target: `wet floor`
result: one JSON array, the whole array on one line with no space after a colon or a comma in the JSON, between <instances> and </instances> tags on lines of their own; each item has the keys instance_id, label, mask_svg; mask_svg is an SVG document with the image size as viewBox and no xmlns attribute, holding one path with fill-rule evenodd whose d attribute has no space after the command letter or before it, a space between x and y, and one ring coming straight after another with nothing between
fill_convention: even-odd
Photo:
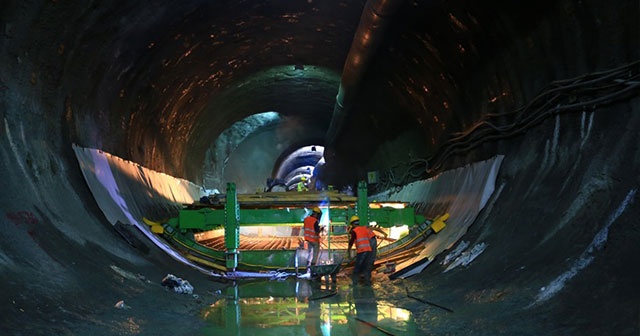
<instances>
[{"instance_id":1,"label":"wet floor","mask_svg":"<svg viewBox=\"0 0 640 336\"><path fill-rule=\"evenodd\" d=\"M410 311L397 307L377 298L373 288L362 286L351 287L349 282L339 281L335 284L316 281L291 279L284 281L265 281L247 282L228 287L215 294L220 298L201 312L207 324L201 335L275 335L279 336L298 335L422 335L414 321Z\"/></svg>"}]
</instances>

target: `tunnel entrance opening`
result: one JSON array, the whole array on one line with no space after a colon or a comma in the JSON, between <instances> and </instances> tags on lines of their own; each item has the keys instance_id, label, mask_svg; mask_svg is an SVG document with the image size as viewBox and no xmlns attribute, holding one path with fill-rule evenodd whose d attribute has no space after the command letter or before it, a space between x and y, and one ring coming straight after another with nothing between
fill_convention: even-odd
<instances>
[{"instance_id":1,"label":"tunnel entrance opening","mask_svg":"<svg viewBox=\"0 0 640 336\"><path fill-rule=\"evenodd\" d=\"M300 187L304 190L320 190L325 188L324 184L317 177L317 169L321 168L324 164L324 146L318 145L307 145L298 148L283 156L278 162L274 168L274 184L277 184L282 191L299 190Z\"/></svg>"},{"instance_id":2,"label":"tunnel entrance opening","mask_svg":"<svg viewBox=\"0 0 640 336\"><path fill-rule=\"evenodd\" d=\"M272 164L272 157L277 156L278 149L277 145L279 140L274 130L279 125L281 118L280 113L269 111L251 115L234 123L219 135L206 152L203 168L203 184L209 189L216 188L223 191L225 183L232 181L240 184L239 188L244 191L255 191L256 187L262 184Z\"/></svg>"}]
</instances>

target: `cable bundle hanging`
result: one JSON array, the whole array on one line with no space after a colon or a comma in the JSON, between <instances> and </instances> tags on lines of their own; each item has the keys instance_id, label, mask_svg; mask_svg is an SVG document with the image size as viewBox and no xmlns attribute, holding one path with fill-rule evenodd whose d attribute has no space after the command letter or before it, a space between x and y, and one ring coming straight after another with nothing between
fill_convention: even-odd
<instances>
[{"instance_id":1,"label":"cable bundle hanging","mask_svg":"<svg viewBox=\"0 0 640 336\"><path fill-rule=\"evenodd\" d=\"M555 115L589 110L594 111L597 107L633 97L638 94L640 87L640 61L636 61L627 65L603 72L589 74L571 79L555 81L545 90L524 107L512 112L497 114L487 114L466 131L457 133L442 146L428 160L427 172L431 174L440 170L444 162L451 156L467 152L485 142L512 137L540 124L544 120Z\"/></svg>"},{"instance_id":2,"label":"cable bundle hanging","mask_svg":"<svg viewBox=\"0 0 640 336\"><path fill-rule=\"evenodd\" d=\"M640 91L640 60L617 68L601 72L592 73L569 79L555 81L549 84L547 88L523 107L511 112L486 114L465 131L455 133L427 159L412 159L408 162L397 164L381 175L378 187L382 190L397 188L413 180L435 175L443 169L444 162L453 156L466 153L484 143L512 137L523 133L527 130L542 123L546 119L555 115L586 111L595 111L597 107L637 96ZM401 167L406 167L401 175L396 177L394 171Z\"/></svg>"}]
</instances>

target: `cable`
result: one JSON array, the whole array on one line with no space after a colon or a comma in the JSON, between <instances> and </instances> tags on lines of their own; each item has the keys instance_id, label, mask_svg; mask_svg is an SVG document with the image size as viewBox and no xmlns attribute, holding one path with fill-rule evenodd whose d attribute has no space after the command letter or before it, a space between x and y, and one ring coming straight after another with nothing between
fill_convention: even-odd
<instances>
[{"instance_id":1,"label":"cable","mask_svg":"<svg viewBox=\"0 0 640 336\"><path fill-rule=\"evenodd\" d=\"M496 113L487 114L464 131L452 133L452 137L441 146L437 148L434 154L427 158L410 159L409 162L402 162L395 165L380 175L380 181L377 186L381 191L398 189L413 180L435 175L442 170L445 162L454 156L468 152L484 143L517 136L540 124L545 120L555 115L587 111L595 111L597 107L630 98L636 96L640 87L640 60L610 70L587 74L568 79L553 81L539 94L523 107L510 112ZM396 172L402 173L396 177Z\"/></svg>"}]
</instances>

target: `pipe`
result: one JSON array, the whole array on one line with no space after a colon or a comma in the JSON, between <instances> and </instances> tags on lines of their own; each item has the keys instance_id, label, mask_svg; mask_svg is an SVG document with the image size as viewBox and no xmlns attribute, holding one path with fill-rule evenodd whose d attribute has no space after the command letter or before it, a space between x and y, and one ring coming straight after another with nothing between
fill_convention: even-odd
<instances>
[{"instance_id":1,"label":"pipe","mask_svg":"<svg viewBox=\"0 0 640 336\"><path fill-rule=\"evenodd\" d=\"M452 309L433 303L426 300L421 299L410 294L407 288L404 289L406 289L407 297L408 297L423 303L439 308L451 313L455 312Z\"/></svg>"},{"instance_id":2,"label":"pipe","mask_svg":"<svg viewBox=\"0 0 640 336\"><path fill-rule=\"evenodd\" d=\"M340 133L344 123L345 118L349 110L362 78L383 38L383 36L392 17L401 3L401 0L369 0L365 5L357 30L345 63L340 85L338 91L331 121L325 137L325 148L329 148L329 151L333 153L333 148Z\"/></svg>"},{"instance_id":3,"label":"pipe","mask_svg":"<svg viewBox=\"0 0 640 336\"><path fill-rule=\"evenodd\" d=\"M380 327L375 324L362 319L358 317L354 317L354 319L360 322L378 330L387 335L394 336L394 334Z\"/></svg>"}]
</instances>

